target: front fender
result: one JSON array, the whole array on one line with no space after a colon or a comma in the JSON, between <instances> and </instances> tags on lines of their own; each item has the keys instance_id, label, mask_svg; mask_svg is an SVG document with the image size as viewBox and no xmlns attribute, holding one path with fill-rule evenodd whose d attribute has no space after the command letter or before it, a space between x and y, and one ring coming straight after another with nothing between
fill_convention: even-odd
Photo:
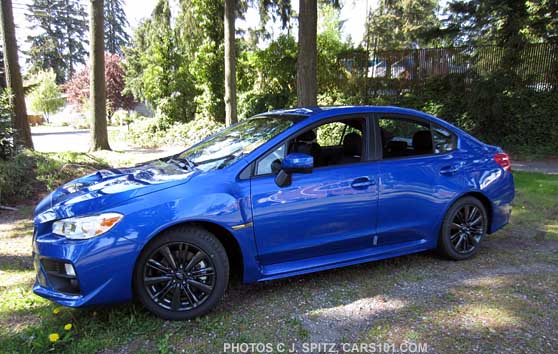
<instances>
[{"instance_id":1,"label":"front fender","mask_svg":"<svg viewBox=\"0 0 558 354\"><path fill-rule=\"evenodd\" d=\"M136 198L117 210L125 215L128 229L124 234L127 239L134 242L136 248L134 264L145 247L150 241L166 230L180 224L201 222L215 225L227 231L236 241L243 257L243 278L245 282L256 281L260 276L259 268L256 259L257 252L253 230L251 226L235 230L234 226L245 224L252 225L252 215L249 197L249 181L226 185L220 185L209 187L205 184L177 186L157 193L146 195Z\"/></svg>"}]
</instances>

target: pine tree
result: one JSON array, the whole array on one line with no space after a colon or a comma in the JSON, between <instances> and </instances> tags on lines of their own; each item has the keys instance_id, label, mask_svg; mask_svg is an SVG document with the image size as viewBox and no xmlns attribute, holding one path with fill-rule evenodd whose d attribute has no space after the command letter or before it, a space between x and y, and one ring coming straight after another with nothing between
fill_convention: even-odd
<instances>
[{"instance_id":1,"label":"pine tree","mask_svg":"<svg viewBox=\"0 0 558 354\"><path fill-rule=\"evenodd\" d=\"M123 55L123 48L130 42L130 37L126 30L130 26L123 8L122 0L106 0L104 6L105 30L105 50L113 54Z\"/></svg>"},{"instance_id":2,"label":"pine tree","mask_svg":"<svg viewBox=\"0 0 558 354\"><path fill-rule=\"evenodd\" d=\"M416 46L422 47L430 45L432 40L430 32L438 28L439 22L436 15L438 4L438 0L404 0L400 1L386 0L380 0L377 8L371 12L367 25L367 31L366 38L370 41L367 46L371 48L391 50L409 48Z\"/></svg>"},{"instance_id":3,"label":"pine tree","mask_svg":"<svg viewBox=\"0 0 558 354\"><path fill-rule=\"evenodd\" d=\"M34 33L27 38L31 48L28 53L28 61L31 65L32 71L37 72L41 70L54 69L57 83L62 83L69 79L73 74L77 65L85 63L85 57L87 53L85 46L88 42L86 34L88 28L86 11L80 3L74 0L33 0L32 4L28 6L30 14L26 16Z\"/></svg>"}]
</instances>

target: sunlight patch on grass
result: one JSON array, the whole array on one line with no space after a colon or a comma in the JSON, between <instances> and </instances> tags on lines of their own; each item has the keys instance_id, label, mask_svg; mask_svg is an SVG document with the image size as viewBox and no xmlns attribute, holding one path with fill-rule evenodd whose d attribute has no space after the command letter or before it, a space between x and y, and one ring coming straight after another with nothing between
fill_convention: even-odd
<instances>
[{"instance_id":1,"label":"sunlight patch on grass","mask_svg":"<svg viewBox=\"0 0 558 354\"><path fill-rule=\"evenodd\" d=\"M27 270L23 271L17 270L0 270L0 295L4 289L11 288L16 286L25 285L31 285L35 278L35 272ZM2 301L0 299L0 304Z\"/></svg>"},{"instance_id":2,"label":"sunlight patch on grass","mask_svg":"<svg viewBox=\"0 0 558 354\"><path fill-rule=\"evenodd\" d=\"M500 307L484 303L477 303L473 304L469 304L458 309L459 317L459 321L460 325L470 330L479 330L483 328L488 327L494 330L498 328L505 328L520 325L521 319L515 316L509 311Z\"/></svg>"}]
</instances>

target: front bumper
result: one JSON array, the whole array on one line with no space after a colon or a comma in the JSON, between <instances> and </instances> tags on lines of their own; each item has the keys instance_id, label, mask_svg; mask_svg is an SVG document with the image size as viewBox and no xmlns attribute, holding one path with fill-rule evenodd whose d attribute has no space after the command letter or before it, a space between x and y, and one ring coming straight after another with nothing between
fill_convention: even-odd
<instances>
[{"instance_id":1,"label":"front bumper","mask_svg":"<svg viewBox=\"0 0 558 354\"><path fill-rule=\"evenodd\" d=\"M51 300L65 306L77 307L127 301L132 298L132 275L137 253L136 243L121 235L116 228L103 235L89 240L69 240L64 237L47 232L42 234L36 230L33 242L33 256L35 268L37 275L33 290L35 294ZM64 264L71 264L76 276L64 274Z\"/></svg>"}]
</instances>

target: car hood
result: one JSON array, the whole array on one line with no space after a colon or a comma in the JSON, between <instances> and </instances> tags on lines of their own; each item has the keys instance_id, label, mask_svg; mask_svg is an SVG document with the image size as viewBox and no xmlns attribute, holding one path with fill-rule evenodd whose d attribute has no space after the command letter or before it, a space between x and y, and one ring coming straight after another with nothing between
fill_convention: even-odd
<instances>
[{"instance_id":1,"label":"car hood","mask_svg":"<svg viewBox=\"0 0 558 354\"><path fill-rule=\"evenodd\" d=\"M119 204L124 201L143 195L186 182L199 172L183 169L175 165L160 160L156 160L130 168L122 168L101 170L89 175L71 181L58 188L41 201L35 209L35 219L39 224L53 220L76 216L92 214Z\"/></svg>"}]
</instances>

